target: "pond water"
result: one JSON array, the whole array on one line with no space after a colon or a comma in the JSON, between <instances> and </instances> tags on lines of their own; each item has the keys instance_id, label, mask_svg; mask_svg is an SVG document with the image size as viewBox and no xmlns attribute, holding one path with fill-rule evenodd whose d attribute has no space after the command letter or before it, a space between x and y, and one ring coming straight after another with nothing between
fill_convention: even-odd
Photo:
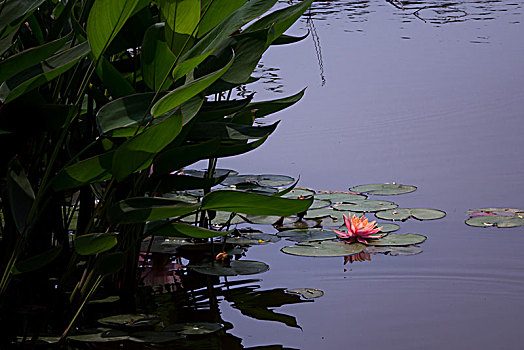
<instances>
[{"instance_id":1,"label":"pond water","mask_svg":"<svg viewBox=\"0 0 524 350\"><path fill-rule=\"evenodd\" d=\"M522 39L523 1L406 1L402 10L397 2L369 1L316 1L309 14L293 27L289 34L301 35L314 28L314 35L292 46L273 47L264 58L258 72L263 78L253 86L256 101L292 95L307 86L305 97L294 106L277 114L275 118L282 120L277 130L261 148L244 156L221 161L218 165L245 173L274 173L300 177L299 185L319 190L345 190L354 185L391 181L418 186L418 190L409 194L379 198L395 201L401 207L426 207L446 210L447 217L433 221L408 221L401 224L401 233L416 232L428 236L421 254L410 256L375 255L368 261L344 264L343 258L308 258L282 254L279 249L291 243L286 241L249 248L246 259L265 261L271 270L255 277L259 292L282 288L318 288L325 294L312 302L278 307L273 311L295 317L301 329L245 316L225 300L219 299L220 317L234 326L228 333L240 338L243 347L281 344L285 348L308 349L386 348L391 349L522 349L524 317L524 228L475 228L464 225L468 209L490 207L524 208L524 43Z\"/></svg>"}]
</instances>

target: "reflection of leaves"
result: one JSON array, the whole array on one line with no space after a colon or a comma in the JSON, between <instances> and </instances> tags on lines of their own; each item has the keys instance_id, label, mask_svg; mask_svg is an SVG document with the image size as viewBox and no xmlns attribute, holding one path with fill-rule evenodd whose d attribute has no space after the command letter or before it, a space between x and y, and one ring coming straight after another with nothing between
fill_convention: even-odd
<instances>
[{"instance_id":1,"label":"reflection of leaves","mask_svg":"<svg viewBox=\"0 0 524 350\"><path fill-rule=\"evenodd\" d=\"M290 327L301 328L297 323L296 318L292 316L275 312L271 309L285 305L309 302L312 300L302 300L299 295L285 293L285 289L281 288L261 291L248 287L243 287L225 294L225 299L233 304L231 305L240 311L243 315L260 320L280 322L285 324Z\"/></svg>"}]
</instances>

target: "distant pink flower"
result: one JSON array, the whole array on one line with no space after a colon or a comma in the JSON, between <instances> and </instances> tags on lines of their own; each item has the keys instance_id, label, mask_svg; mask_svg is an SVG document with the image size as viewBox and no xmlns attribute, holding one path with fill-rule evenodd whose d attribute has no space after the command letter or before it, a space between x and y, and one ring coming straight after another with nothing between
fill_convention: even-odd
<instances>
[{"instance_id":1,"label":"distant pink flower","mask_svg":"<svg viewBox=\"0 0 524 350\"><path fill-rule=\"evenodd\" d=\"M376 227L376 221L368 222L368 219L363 215L360 217L354 215L351 217L346 217L344 214L344 219L348 232L345 232L337 230L333 230L338 236L340 238L348 243L359 242L364 244L368 243L367 239L375 239L383 237L387 234L383 233L379 233L382 229L382 227Z\"/></svg>"}]
</instances>

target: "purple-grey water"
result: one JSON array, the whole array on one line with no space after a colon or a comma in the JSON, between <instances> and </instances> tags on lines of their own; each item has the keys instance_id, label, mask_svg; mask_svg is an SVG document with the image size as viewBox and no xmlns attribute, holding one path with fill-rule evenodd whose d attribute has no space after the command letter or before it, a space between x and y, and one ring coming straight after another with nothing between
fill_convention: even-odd
<instances>
[{"instance_id":1,"label":"purple-grey water","mask_svg":"<svg viewBox=\"0 0 524 350\"><path fill-rule=\"evenodd\" d=\"M380 198L395 201L401 207L425 207L446 210L447 217L434 221L409 221L401 224L401 233L415 232L428 235L421 254L410 256L372 255L372 260L343 265L343 258L305 258L282 254L279 248L293 243L287 241L250 248L246 258L267 262L271 271L257 276L261 290L305 287L322 289L325 294L313 302L279 307L275 311L294 316L302 330L276 322L262 321L244 316L226 301L220 301L221 317L235 326L229 333L241 338L244 347L278 344L296 349L523 349L524 343L524 228L475 228L464 225L467 209L493 207L524 208L524 72L523 1L404 2L404 10L387 1L355 1L316 1L309 14L316 33L300 43L270 48L257 72L263 79L250 88L257 92L255 100L271 99L293 94L307 86L305 97L294 106L274 116L283 121L265 145L245 156L221 160L218 166L237 170L241 173L274 173L300 177L299 185L319 190L345 190L354 185L391 181L419 186L415 193ZM310 27L305 16L290 30L290 34L303 35ZM315 45L314 36L320 45L321 63Z\"/></svg>"}]
</instances>

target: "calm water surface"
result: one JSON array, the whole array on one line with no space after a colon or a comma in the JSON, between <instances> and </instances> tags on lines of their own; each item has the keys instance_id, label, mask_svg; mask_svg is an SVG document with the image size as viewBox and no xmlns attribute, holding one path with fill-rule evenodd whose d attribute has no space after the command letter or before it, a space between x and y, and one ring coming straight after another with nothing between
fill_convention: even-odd
<instances>
[{"instance_id":1,"label":"calm water surface","mask_svg":"<svg viewBox=\"0 0 524 350\"><path fill-rule=\"evenodd\" d=\"M313 302L279 307L274 311L294 316L302 330L277 323L247 318L225 301L220 301L221 317L235 326L228 332L240 338L244 347L278 344L296 349L379 349L524 349L524 229L475 228L464 225L467 209L487 207L524 207L524 72L523 1L405 2L403 11L398 4L375 0L357 2L341 1L317 1L309 14L316 32L316 47L312 36L294 46L274 47L264 58L258 73L262 81L253 87L258 100L290 95L307 86L306 96L298 104L276 115L282 122L267 144L243 157L224 160L218 165L247 173L273 173L300 176L300 185L320 190L345 190L357 184L395 181L420 187L415 193L385 198L405 207L427 207L445 210L448 217L435 221L401 223L400 233L417 232L428 236L423 253L413 256L373 256L372 260L343 265L343 258L304 258L285 255L278 250L288 242L250 248L247 258L267 262L272 270L258 277L260 289L311 287L323 290L326 294ZM291 31L293 35L303 34L312 27L305 16Z\"/></svg>"}]
</instances>

